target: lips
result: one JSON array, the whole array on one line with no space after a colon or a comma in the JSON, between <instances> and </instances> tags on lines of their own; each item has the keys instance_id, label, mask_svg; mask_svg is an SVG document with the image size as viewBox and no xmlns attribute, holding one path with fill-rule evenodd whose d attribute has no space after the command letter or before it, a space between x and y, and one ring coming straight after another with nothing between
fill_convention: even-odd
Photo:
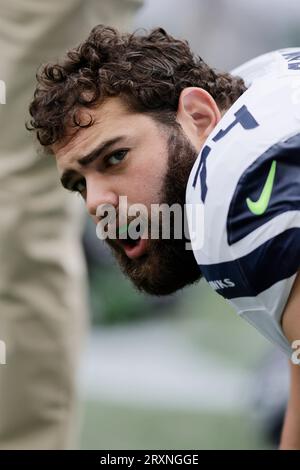
<instances>
[{"instance_id":1,"label":"lips","mask_svg":"<svg viewBox=\"0 0 300 470\"><path fill-rule=\"evenodd\" d=\"M142 238L141 236L136 239L132 239L129 235L127 230L128 226L127 224L118 229L118 233L119 237L117 238L111 239L111 243L115 245L122 249L128 258L135 259L140 257L147 252L148 245L148 238ZM140 230L140 226L138 226L136 230Z\"/></svg>"},{"instance_id":2,"label":"lips","mask_svg":"<svg viewBox=\"0 0 300 470\"><path fill-rule=\"evenodd\" d=\"M118 240L118 242L122 247L128 258L133 259L141 257L142 255L146 253L148 244L148 240L146 239L139 238L138 240L129 242L125 240Z\"/></svg>"},{"instance_id":3,"label":"lips","mask_svg":"<svg viewBox=\"0 0 300 470\"><path fill-rule=\"evenodd\" d=\"M135 259L140 257L145 254L148 248L148 244L149 240L147 238L142 238L142 234L144 233L144 229L141 233L141 226L139 223L136 228L137 234L140 233L139 237L134 239L130 237L130 234L128 230L129 226L128 222L116 228L105 225L106 233L111 232L112 237L108 237L107 241L111 246L116 248L116 246L124 252L129 259ZM117 239L115 233L117 230Z\"/></svg>"},{"instance_id":4,"label":"lips","mask_svg":"<svg viewBox=\"0 0 300 470\"><path fill-rule=\"evenodd\" d=\"M138 233L139 231L141 234L137 239L132 239L129 234L128 230L129 226L127 223L119 227L118 233L119 237L116 241L119 246L123 249L128 258L133 259L139 258L147 251L148 243L148 239L142 237L142 235L141 231L142 227L139 223L136 228ZM123 234L127 234L124 239ZM143 234L145 228L143 226Z\"/></svg>"}]
</instances>

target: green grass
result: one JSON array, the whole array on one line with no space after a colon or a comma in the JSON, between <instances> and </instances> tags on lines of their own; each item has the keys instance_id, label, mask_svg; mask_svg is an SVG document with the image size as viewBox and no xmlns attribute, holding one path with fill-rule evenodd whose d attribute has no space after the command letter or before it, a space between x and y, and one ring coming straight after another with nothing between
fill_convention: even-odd
<instances>
[{"instance_id":1,"label":"green grass","mask_svg":"<svg viewBox=\"0 0 300 470\"><path fill-rule=\"evenodd\" d=\"M264 441L263 433L249 415L234 414L213 414L195 411L191 412L158 410L154 408L150 410L130 406L116 405L109 403L91 401L84 404L84 414L81 444L82 449L112 450L117 449L123 450L150 449L190 450L195 449L266 449L271 447Z\"/></svg>"}]
</instances>

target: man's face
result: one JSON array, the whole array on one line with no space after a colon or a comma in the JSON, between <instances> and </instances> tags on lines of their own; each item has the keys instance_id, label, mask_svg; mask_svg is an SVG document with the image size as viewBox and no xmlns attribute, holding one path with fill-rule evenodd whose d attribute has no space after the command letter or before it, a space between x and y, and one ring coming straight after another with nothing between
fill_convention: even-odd
<instances>
[{"instance_id":1,"label":"man's face","mask_svg":"<svg viewBox=\"0 0 300 470\"><path fill-rule=\"evenodd\" d=\"M88 115L92 116L94 122L90 127L82 128L69 139L61 143L53 145L62 182L65 187L80 192L85 201L87 209L96 224L99 222L96 209L103 205L114 206L118 215L120 196L126 196L128 207L136 203L143 204L148 212L148 229L151 225L151 206L164 203L170 206L176 202L183 208L185 201L185 191L188 177L198 153L191 145L178 126L170 127L163 126L148 115L129 111L120 98L108 99L96 109L87 111L86 117L83 113L81 118L89 120ZM151 239L150 230L147 238L142 237L136 241L107 238L107 242L125 274L129 277L138 289L154 295L164 295L169 294L199 279L201 275L192 251L186 249L186 238L175 239L171 232L171 238ZM133 218L128 216L127 223Z\"/></svg>"}]
</instances>

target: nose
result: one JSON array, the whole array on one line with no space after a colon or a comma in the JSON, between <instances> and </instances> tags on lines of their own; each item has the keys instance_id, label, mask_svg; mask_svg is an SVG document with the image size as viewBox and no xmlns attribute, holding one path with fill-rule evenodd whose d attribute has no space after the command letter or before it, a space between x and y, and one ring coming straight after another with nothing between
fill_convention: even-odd
<instances>
[{"instance_id":1,"label":"nose","mask_svg":"<svg viewBox=\"0 0 300 470\"><path fill-rule=\"evenodd\" d=\"M102 178L98 178L94 178L86 179L86 207L88 212L95 221L98 222L98 218L96 218L97 209L100 205L107 204L114 206L116 208L118 204L118 198L116 193L104 182Z\"/></svg>"}]
</instances>

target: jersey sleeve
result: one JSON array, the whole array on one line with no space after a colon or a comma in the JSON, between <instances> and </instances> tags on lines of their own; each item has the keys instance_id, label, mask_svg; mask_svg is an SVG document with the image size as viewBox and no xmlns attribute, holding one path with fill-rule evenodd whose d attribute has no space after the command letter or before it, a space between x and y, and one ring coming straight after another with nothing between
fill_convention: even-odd
<instances>
[{"instance_id":1,"label":"jersey sleeve","mask_svg":"<svg viewBox=\"0 0 300 470\"><path fill-rule=\"evenodd\" d=\"M292 351L291 347L285 337L281 326L282 314L297 273L300 268L300 132L283 141L278 142L265 152L247 168L241 176L235 189L229 208L227 219L227 240L234 256L241 280L231 301L241 315L273 342L277 343L289 355Z\"/></svg>"}]
</instances>

